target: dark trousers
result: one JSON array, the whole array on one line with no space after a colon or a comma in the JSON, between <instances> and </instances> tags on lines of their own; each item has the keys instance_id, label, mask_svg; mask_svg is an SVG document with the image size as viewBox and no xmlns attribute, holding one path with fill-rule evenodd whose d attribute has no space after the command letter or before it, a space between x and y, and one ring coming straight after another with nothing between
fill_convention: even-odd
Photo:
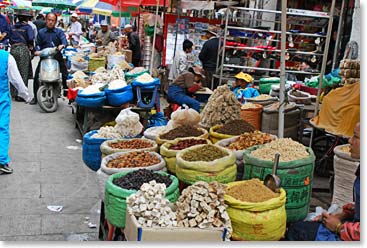
<instances>
[{"instance_id":1,"label":"dark trousers","mask_svg":"<svg viewBox=\"0 0 367 248\"><path fill-rule=\"evenodd\" d=\"M168 89L168 101L177 103L181 105L185 104L189 107L195 110L199 113L200 113L200 102L199 102L186 94L185 90L180 87L175 85L171 85Z\"/></svg>"},{"instance_id":2,"label":"dark trousers","mask_svg":"<svg viewBox=\"0 0 367 248\"><path fill-rule=\"evenodd\" d=\"M219 81L217 78L213 78L213 76L215 73L215 69L204 69L205 71L205 77L206 75L205 83L204 87L207 87L211 89L212 90L216 89L218 87ZM213 81L213 88L212 85L212 79Z\"/></svg>"},{"instance_id":3,"label":"dark trousers","mask_svg":"<svg viewBox=\"0 0 367 248\"><path fill-rule=\"evenodd\" d=\"M67 89L67 85L66 82L68 73L67 68L65 62L61 53L60 52L55 55L55 59L59 62L60 70L60 71L62 74L62 84L64 89ZM40 84L39 83L39 78L41 59L36 69L34 78L33 89L34 97L37 101L37 92Z\"/></svg>"},{"instance_id":4,"label":"dark trousers","mask_svg":"<svg viewBox=\"0 0 367 248\"><path fill-rule=\"evenodd\" d=\"M319 227L321 223L320 222L306 221L300 221L290 224L290 225L286 233L285 238L288 241L315 241L318 231Z\"/></svg>"},{"instance_id":5,"label":"dark trousers","mask_svg":"<svg viewBox=\"0 0 367 248\"><path fill-rule=\"evenodd\" d=\"M139 67L140 65L140 58L132 58L132 63L134 66L135 67Z\"/></svg>"}]
</instances>

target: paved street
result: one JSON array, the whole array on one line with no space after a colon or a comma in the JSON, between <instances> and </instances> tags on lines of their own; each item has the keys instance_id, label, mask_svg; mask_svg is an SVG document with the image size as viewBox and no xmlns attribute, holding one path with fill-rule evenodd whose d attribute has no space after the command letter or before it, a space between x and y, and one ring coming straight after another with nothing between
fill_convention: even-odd
<instances>
[{"instance_id":1,"label":"paved street","mask_svg":"<svg viewBox=\"0 0 367 248\"><path fill-rule=\"evenodd\" d=\"M67 101L59 100L60 105L57 112L48 114L42 112L38 105L27 105L23 103L13 102L11 116L11 142L10 155L12 160L11 165L14 170L13 175L0 175L0 240L4 241L17 240L68 240L81 238L91 240L98 240L98 228L90 229L84 217L89 217L91 222L98 225L100 204L95 173L87 168L82 161L82 146L75 139L82 139L74 125L73 116ZM53 212L47 209L47 205L61 205L64 209L60 212ZM72 234L78 234L83 236L76 236Z\"/></svg>"}]
</instances>

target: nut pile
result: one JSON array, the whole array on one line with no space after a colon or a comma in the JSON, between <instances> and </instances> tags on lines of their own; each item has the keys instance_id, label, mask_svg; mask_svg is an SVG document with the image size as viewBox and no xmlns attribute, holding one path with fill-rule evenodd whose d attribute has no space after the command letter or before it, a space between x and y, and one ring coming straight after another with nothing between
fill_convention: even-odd
<instances>
[{"instance_id":1,"label":"nut pile","mask_svg":"<svg viewBox=\"0 0 367 248\"><path fill-rule=\"evenodd\" d=\"M290 94L293 96L298 97L309 97L309 95L305 94L302 93L296 90L292 90L291 92L290 90Z\"/></svg>"},{"instance_id":2,"label":"nut pile","mask_svg":"<svg viewBox=\"0 0 367 248\"><path fill-rule=\"evenodd\" d=\"M339 149L343 152L348 153L352 152L349 150L351 150L350 147L351 149L350 145L346 146L343 146Z\"/></svg>"},{"instance_id":3,"label":"nut pile","mask_svg":"<svg viewBox=\"0 0 367 248\"><path fill-rule=\"evenodd\" d=\"M304 146L298 142L294 141L290 138L281 138L268 143L261 147L251 152L251 155L260 159L271 161L273 161L276 153L280 153L280 157L279 161L284 162L292 161L301 159L305 158L309 156L309 154Z\"/></svg>"},{"instance_id":4,"label":"nut pile","mask_svg":"<svg viewBox=\"0 0 367 248\"><path fill-rule=\"evenodd\" d=\"M176 143L178 144L172 145L168 148L171 150L182 150L189 147L196 145L203 144L207 144L207 140L203 139L184 139L186 140L181 140Z\"/></svg>"},{"instance_id":5,"label":"nut pile","mask_svg":"<svg viewBox=\"0 0 367 248\"><path fill-rule=\"evenodd\" d=\"M138 151L136 152L129 152L122 155L108 162L107 167L110 168L128 168L145 167L157 164L161 162L159 158L151 153L143 151Z\"/></svg>"},{"instance_id":6,"label":"nut pile","mask_svg":"<svg viewBox=\"0 0 367 248\"><path fill-rule=\"evenodd\" d=\"M276 193L271 190L264 185L259 179L255 178L250 180L243 181L239 184L232 187L226 189L226 194L229 195L238 200L246 202L263 202L273 198L279 197L279 193Z\"/></svg>"},{"instance_id":7,"label":"nut pile","mask_svg":"<svg viewBox=\"0 0 367 248\"><path fill-rule=\"evenodd\" d=\"M177 225L180 227L197 227L201 228L220 227L226 227L228 231L227 234L228 239L231 235L232 231L231 222L224 203L225 186L217 182L211 182L210 184L200 181L183 190L181 195L176 203L177 207L176 215L177 217Z\"/></svg>"},{"instance_id":8,"label":"nut pile","mask_svg":"<svg viewBox=\"0 0 367 248\"><path fill-rule=\"evenodd\" d=\"M253 146L268 143L272 141L273 139L269 134L260 132L261 131L256 131L252 132L247 132L243 134L239 137L232 143L228 146L229 149L234 150L243 150Z\"/></svg>"},{"instance_id":9,"label":"nut pile","mask_svg":"<svg viewBox=\"0 0 367 248\"><path fill-rule=\"evenodd\" d=\"M273 97L269 95L265 94L262 94L256 97L252 98L252 100L266 100L274 98Z\"/></svg>"},{"instance_id":10,"label":"nut pile","mask_svg":"<svg viewBox=\"0 0 367 248\"><path fill-rule=\"evenodd\" d=\"M242 105L241 109L245 109L258 108L258 105L253 103L249 103L251 102L247 103L244 103L246 104Z\"/></svg>"},{"instance_id":11,"label":"nut pile","mask_svg":"<svg viewBox=\"0 0 367 248\"><path fill-rule=\"evenodd\" d=\"M250 124L244 120L240 119L236 119L238 120L233 120L225 124L221 127L215 130L215 132L223 134L234 135L238 135L242 134L246 132L251 132L255 131L255 128Z\"/></svg>"},{"instance_id":12,"label":"nut pile","mask_svg":"<svg viewBox=\"0 0 367 248\"><path fill-rule=\"evenodd\" d=\"M136 217L138 222L141 226L150 227L172 227L177 226L176 215L170 207L170 203L165 197L165 191L166 187L164 184L160 184L153 180L148 183L144 183L136 194L131 195L127 199L128 212Z\"/></svg>"},{"instance_id":13,"label":"nut pile","mask_svg":"<svg viewBox=\"0 0 367 248\"><path fill-rule=\"evenodd\" d=\"M154 180L158 183L165 184L166 187L169 187L171 185L172 181L169 177L169 176L162 175L158 173L155 173L149 170L143 169L138 169L140 170L133 171L119 178L115 178L113 181L114 184L124 189L133 190L139 190L140 188L143 184Z\"/></svg>"},{"instance_id":14,"label":"nut pile","mask_svg":"<svg viewBox=\"0 0 367 248\"><path fill-rule=\"evenodd\" d=\"M222 158L228 155L228 153L213 145L208 144L202 146L195 149L192 149L188 151L183 154L182 159L192 162L197 161L205 161L207 162Z\"/></svg>"},{"instance_id":15,"label":"nut pile","mask_svg":"<svg viewBox=\"0 0 367 248\"><path fill-rule=\"evenodd\" d=\"M196 128L189 126L180 126L178 127L173 129L166 133L160 135L160 138L163 139L168 140L172 140L177 138L192 137L197 137L203 134L204 133L200 130Z\"/></svg>"},{"instance_id":16,"label":"nut pile","mask_svg":"<svg viewBox=\"0 0 367 248\"><path fill-rule=\"evenodd\" d=\"M209 98L207 103L204 108L201 114L201 125L206 128L209 128L216 125L226 124L225 123L231 120L240 119L241 109L241 105L234 95L230 90L227 85L223 85L218 87Z\"/></svg>"},{"instance_id":17,"label":"nut pile","mask_svg":"<svg viewBox=\"0 0 367 248\"><path fill-rule=\"evenodd\" d=\"M153 145L151 142L143 140L144 139L133 139L131 140L123 140L112 143L109 144L110 147L116 149L138 149L149 148L153 146Z\"/></svg>"}]
</instances>

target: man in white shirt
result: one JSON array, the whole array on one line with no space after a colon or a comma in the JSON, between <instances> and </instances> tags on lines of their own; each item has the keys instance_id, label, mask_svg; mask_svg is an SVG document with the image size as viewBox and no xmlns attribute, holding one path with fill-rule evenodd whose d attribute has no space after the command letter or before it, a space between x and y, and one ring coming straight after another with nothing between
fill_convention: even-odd
<instances>
[{"instance_id":1,"label":"man in white shirt","mask_svg":"<svg viewBox=\"0 0 367 248\"><path fill-rule=\"evenodd\" d=\"M29 95L27 87L25 86L22 78L18 70L14 57L6 51L0 49L0 138L0 174L11 174L13 171L9 166L10 159L8 154L10 141L10 132L9 128L10 124L10 117L11 103L9 82L16 88L18 92L18 96L24 99L27 103L30 102L31 98Z\"/></svg>"},{"instance_id":2,"label":"man in white shirt","mask_svg":"<svg viewBox=\"0 0 367 248\"><path fill-rule=\"evenodd\" d=\"M72 46L76 46L79 45L80 40L80 36L83 34L82 27L81 23L78 20L78 15L75 13L74 12L71 16L71 21L72 23L70 29L69 34L71 37L71 42Z\"/></svg>"},{"instance_id":3,"label":"man in white shirt","mask_svg":"<svg viewBox=\"0 0 367 248\"><path fill-rule=\"evenodd\" d=\"M189 68L189 63L187 59L187 55L192 52L193 43L189 40L184 40L183 45L183 50L181 50L177 51L173 60L173 62L170 70L168 79L171 81L175 80L179 75Z\"/></svg>"}]
</instances>

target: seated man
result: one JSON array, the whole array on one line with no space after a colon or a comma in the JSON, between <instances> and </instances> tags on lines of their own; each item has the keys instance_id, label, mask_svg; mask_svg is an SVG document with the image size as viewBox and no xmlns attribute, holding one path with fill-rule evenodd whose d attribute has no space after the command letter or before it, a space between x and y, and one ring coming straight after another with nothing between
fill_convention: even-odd
<instances>
[{"instance_id":1,"label":"seated man","mask_svg":"<svg viewBox=\"0 0 367 248\"><path fill-rule=\"evenodd\" d=\"M242 103L244 103L245 99L246 98L250 98L255 97L260 95L258 91L254 88L252 86L253 78L251 75L241 72L235 76L236 80L234 84L233 84L231 88L232 92L233 92L238 100Z\"/></svg>"},{"instance_id":2,"label":"seated man","mask_svg":"<svg viewBox=\"0 0 367 248\"><path fill-rule=\"evenodd\" d=\"M322 216L318 216L315 220L306 222L301 221L290 225L286 234L286 240L295 241L360 241L360 165L356 172L356 178L354 184L354 199L355 203L350 203L344 206L343 207L343 213L333 214L323 213ZM360 123L357 123L355 127L353 137L348 140L351 146L351 158L360 158Z\"/></svg>"},{"instance_id":3,"label":"seated man","mask_svg":"<svg viewBox=\"0 0 367 248\"><path fill-rule=\"evenodd\" d=\"M202 81L205 77L201 68L197 67L193 67L186 71L185 71L178 76L174 81L170 83L168 90L168 101L175 102L181 105L185 104L191 108L192 108L198 112L200 112L200 102L199 102L187 94L192 94L199 90L202 86Z\"/></svg>"}]
</instances>

